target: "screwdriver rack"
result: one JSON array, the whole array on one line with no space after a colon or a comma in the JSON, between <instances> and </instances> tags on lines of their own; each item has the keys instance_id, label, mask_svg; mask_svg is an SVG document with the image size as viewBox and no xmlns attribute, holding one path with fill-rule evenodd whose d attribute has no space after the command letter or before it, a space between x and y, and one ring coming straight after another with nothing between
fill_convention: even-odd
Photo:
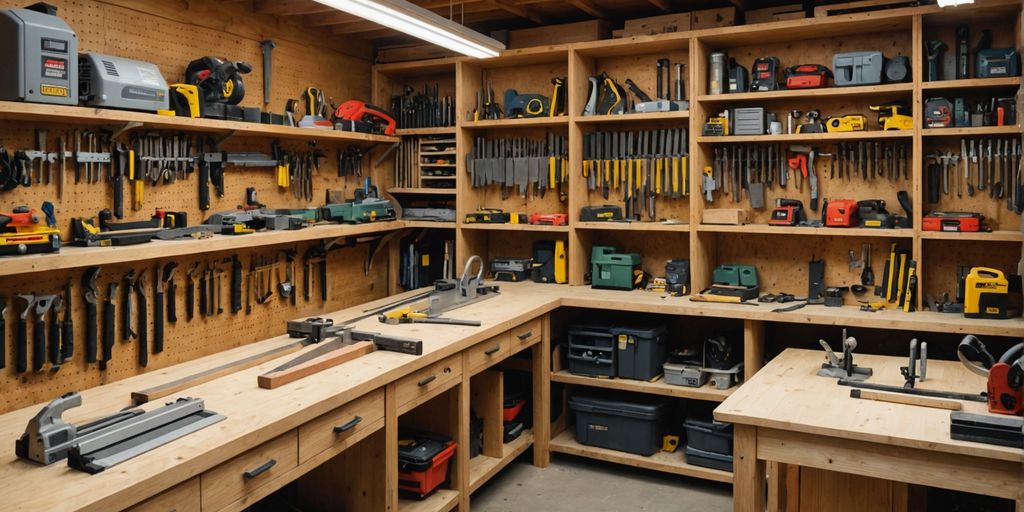
<instances>
[{"instance_id":1,"label":"screwdriver rack","mask_svg":"<svg viewBox=\"0 0 1024 512\"><path fill-rule=\"evenodd\" d=\"M814 256L826 258L826 283L837 286L859 282L859 274L847 269L846 253L871 243L873 268L881 268L891 242L907 247L918 264L921 300L927 294L954 291L956 265L987 265L1015 274L1022 251L1021 217L985 194L941 195L938 204L926 203L928 153L959 152L960 140L1020 139L1020 125L934 129L924 128L923 101L931 96L1013 95L1021 86L1021 77L924 81L924 39L945 37L951 48L955 25L966 22L974 35L989 27L997 36L994 45L1022 47L1020 4L1009 0L998 0L949 10L931 6L801 20L512 50L494 59L446 59L374 66L377 83L422 75L426 83L443 74L457 86L458 215L455 227L458 254L530 257L533 241L556 239L567 241L570 285L585 285L591 246L608 245L643 255L645 270L659 276L667 259L690 258L693 290L709 286L713 267L726 263L757 264L764 292L801 292L807 284L807 261ZM820 199L884 199L891 214L906 215L896 198L899 190L909 193L913 228L904 229L770 227L767 222L775 198L794 198L810 204L808 180L781 189L777 174L765 194L765 208L753 209L745 196L717 189L708 202L702 187L705 166L717 173L722 152L773 146L783 153L790 145L810 145L819 153L816 163ZM655 222L608 223L579 222L579 210L586 205L624 204L622 190L592 190L585 174L588 137L609 132L670 129L687 128L688 196L657 199ZM879 49L887 56L908 55L913 79L903 83L860 86L708 95L708 57L714 51L723 51L749 69L755 57L779 56L784 66L816 62L831 67L834 52ZM569 175L567 201L559 201L550 194L542 198L502 197L487 188L473 187L465 162L478 138L542 137L549 133L568 135ZM606 72L622 85L627 77L648 93L656 90L655 63L661 59L684 64L688 111L582 116L587 94L587 77ZM500 103L506 89L551 95L550 78L568 76L568 116L470 121L478 92L489 83ZM783 121L783 134L716 137L700 135L705 121L722 110L742 106L763 106ZM785 133L785 119L793 110L815 109L832 116L859 113L868 117L868 131L829 133ZM482 206L524 213L569 213L569 226L463 224L464 216ZM922 213L932 210L975 211L984 214L992 232L966 233L923 232ZM906 102L915 121L913 130L883 132L869 106L893 101ZM701 224L704 210L712 208L739 208L746 211L746 225ZM873 179L868 155L878 147L879 154ZM820 209L806 212L811 219L821 217ZM865 150L863 175L858 148ZM856 299L847 293L846 304L854 307ZM889 175L893 163L899 175Z\"/></svg>"}]
</instances>

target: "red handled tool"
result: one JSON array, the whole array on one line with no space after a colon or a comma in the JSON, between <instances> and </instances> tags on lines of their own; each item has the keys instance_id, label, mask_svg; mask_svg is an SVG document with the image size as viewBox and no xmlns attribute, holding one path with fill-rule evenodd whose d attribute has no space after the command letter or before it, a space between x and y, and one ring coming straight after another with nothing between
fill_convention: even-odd
<instances>
[{"instance_id":1,"label":"red handled tool","mask_svg":"<svg viewBox=\"0 0 1024 512\"><path fill-rule=\"evenodd\" d=\"M385 124L384 134L390 136L395 134L396 127L396 123L393 117L381 108L358 100L350 100L341 104L336 110L334 115L337 120L342 120L354 122L362 122L374 124Z\"/></svg>"}]
</instances>

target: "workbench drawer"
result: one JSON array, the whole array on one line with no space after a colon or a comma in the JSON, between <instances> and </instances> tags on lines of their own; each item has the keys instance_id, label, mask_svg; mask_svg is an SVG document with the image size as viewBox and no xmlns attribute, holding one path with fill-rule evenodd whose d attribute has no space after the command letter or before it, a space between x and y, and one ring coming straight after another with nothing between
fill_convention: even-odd
<instances>
[{"instance_id":1,"label":"workbench drawer","mask_svg":"<svg viewBox=\"0 0 1024 512\"><path fill-rule=\"evenodd\" d=\"M237 500L274 480L276 476L297 467L298 438L296 430L292 430L204 473L201 478L202 511L219 511Z\"/></svg>"},{"instance_id":2,"label":"workbench drawer","mask_svg":"<svg viewBox=\"0 0 1024 512\"><path fill-rule=\"evenodd\" d=\"M481 342L466 350L468 371L470 375L474 375L485 369L510 356L510 347L509 332L504 332L502 334Z\"/></svg>"},{"instance_id":3,"label":"workbench drawer","mask_svg":"<svg viewBox=\"0 0 1024 512\"><path fill-rule=\"evenodd\" d=\"M200 478L196 477L171 488L151 498L140 504L126 510L126 512L200 512L201 508L200 493Z\"/></svg>"},{"instance_id":4,"label":"workbench drawer","mask_svg":"<svg viewBox=\"0 0 1024 512\"><path fill-rule=\"evenodd\" d=\"M462 372L462 354L457 354L426 367L397 381L395 395L395 401L398 414L402 414L458 384L461 380Z\"/></svg>"},{"instance_id":5,"label":"workbench drawer","mask_svg":"<svg viewBox=\"0 0 1024 512\"><path fill-rule=\"evenodd\" d=\"M314 456L330 448L336 455L383 426L384 412L384 389L378 389L319 417L299 427L298 431L299 453L299 463L304 463Z\"/></svg>"},{"instance_id":6,"label":"workbench drawer","mask_svg":"<svg viewBox=\"0 0 1024 512\"><path fill-rule=\"evenodd\" d=\"M541 341L543 332L543 325L542 318L539 318L526 322L510 330L511 346L511 353L514 354Z\"/></svg>"}]
</instances>

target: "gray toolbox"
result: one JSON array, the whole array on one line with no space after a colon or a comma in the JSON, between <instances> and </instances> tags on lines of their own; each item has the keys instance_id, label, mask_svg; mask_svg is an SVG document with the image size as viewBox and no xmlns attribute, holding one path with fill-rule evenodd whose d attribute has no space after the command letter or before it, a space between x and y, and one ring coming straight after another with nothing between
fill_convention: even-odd
<instances>
[{"instance_id":1,"label":"gray toolbox","mask_svg":"<svg viewBox=\"0 0 1024 512\"><path fill-rule=\"evenodd\" d=\"M610 327L606 326L591 326L573 325L568 330L568 367L571 374L599 377L613 377L617 374L615 340Z\"/></svg>"},{"instance_id":2,"label":"gray toolbox","mask_svg":"<svg viewBox=\"0 0 1024 512\"><path fill-rule=\"evenodd\" d=\"M649 381L662 374L662 365L666 358L667 332L664 326L649 328L625 327L613 327L610 332L615 341L617 361L617 376L622 378Z\"/></svg>"},{"instance_id":3,"label":"gray toolbox","mask_svg":"<svg viewBox=\"0 0 1024 512\"><path fill-rule=\"evenodd\" d=\"M885 59L881 51L859 51L855 52L838 53L833 56L833 68L834 82L836 86L854 86L880 84L882 80L882 75Z\"/></svg>"},{"instance_id":4,"label":"gray toolbox","mask_svg":"<svg viewBox=\"0 0 1024 512\"><path fill-rule=\"evenodd\" d=\"M57 9L42 2L23 9L10 9L0 10L0 52L7 57L4 71L0 75L0 100L70 105L78 105L78 42L74 30L63 20L55 15Z\"/></svg>"},{"instance_id":5,"label":"gray toolbox","mask_svg":"<svg viewBox=\"0 0 1024 512\"><path fill-rule=\"evenodd\" d=\"M732 129L731 131L733 135L764 135L767 130L767 116L765 107L746 107L733 109Z\"/></svg>"},{"instance_id":6,"label":"gray toolbox","mask_svg":"<svg viewBox=\"0 0 1024 512\"><path fill-rule=\"evenodd\" d=\"M686 433L686 446L684 450L684 455L688 464L728 471L732 471L733 463L733 428L732 424L718 422L713 420L690 417L683 422Z\"/></svg>"},{"instance_id":7,"label":"gray toolbox","mask_svg":"<svg viewBox=\"0 0 1024 512\"><path fill-rule=\"evenodd\" d=\"M662 446L662 420L666 406L664 401L649 399L624 400L577 395L570 398L569 406L576 414L576 440L582 444L647 456L657 453Z\"/></svg>"},{"instance_id":8,"label":"gray toolbox","mask_svg":"<svg viewBox=\"0 0 1024 512\"><path fill-rule=\"evenodd\" d=\"M159 69L155 64L118 57L93 53L83 53L79 57L80 96L85 105L95 107L135 110L153 112L169 109L168 86Z\"/></svg>"},{"instance_id":9,"label":"gray toolbox","mask_svg":"<svg viewBox=\"0 0 1024 512\"><path fill-rule=\"evenodd\" d=\"M709 452L686 446L684 450L684 454L686 462L691 465L698 466L726 471L733 471L733 455L725 455Z\"/></svg>"}]
</instances>

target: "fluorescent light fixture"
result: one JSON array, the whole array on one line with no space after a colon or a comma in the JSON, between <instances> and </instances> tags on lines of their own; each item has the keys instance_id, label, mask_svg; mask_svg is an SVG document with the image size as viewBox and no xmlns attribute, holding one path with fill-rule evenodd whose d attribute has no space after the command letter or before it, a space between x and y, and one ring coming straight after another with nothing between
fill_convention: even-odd
<instances>
[{"instance_id":1,"label":"fluorescent light fixture","mask_svg":"<svg viewBox=\"0 0 1024 512\"><path fill-rule=\"evenodd\" d=\"M351 14L417 38L468 56L479 58L495 57L506 47L500 42L404 0L313 0L319 3Z\"/></svg>"},{"instance_id":2,"label":"fluorescent light fixture","mask_svg":"<svg viewBox=\"0 0 1024 512\"><path fill-rule=\"evenodd\" d=\"M939 7L945 7L962 5L969 4L973 4L975 0L938 0Z\"/></svg>"}]
</instances>

